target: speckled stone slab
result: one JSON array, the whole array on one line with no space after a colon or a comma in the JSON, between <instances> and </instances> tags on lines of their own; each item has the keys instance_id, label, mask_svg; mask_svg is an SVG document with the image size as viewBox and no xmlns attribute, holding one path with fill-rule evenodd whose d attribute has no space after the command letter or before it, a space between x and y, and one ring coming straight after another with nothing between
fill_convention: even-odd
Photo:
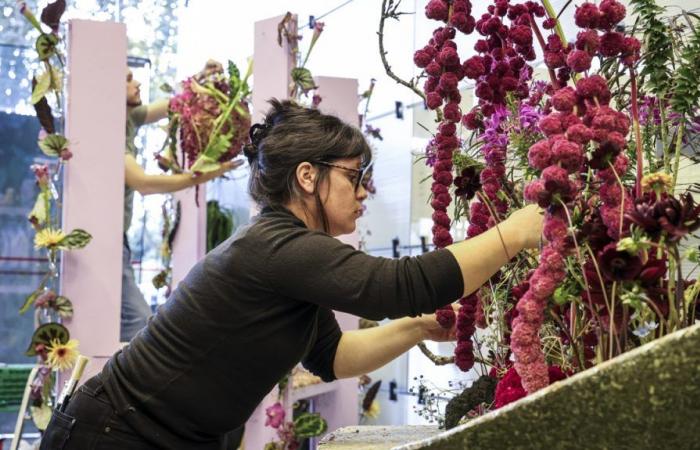
<instances>
[{"instance_id":1,"label":"speckled stone slab","mask_svg":"<svg viewBox=\"0 0 700 450\"><path fill-rule=\"evenodd\" d=\"M351 426L338 429L326 435L318 446L318 450L386 450L412 442L422 440L434 436L439 433L437 426Z\"/></svg>"},{"instance_id":2,"label":"speckled stone slab","mask_svg":"<svg viewBox=\"0 0 700 450\"><path fill-rule=\"evenodd\" d=\"M700 324L667 336L542 390L533 395L449 431L406 444L380 446L364 440L365 429L356 434L356 441L347 441L343 447L330 445L321 448L325 450L356 449L433 450L520 449L575 450L582 449L655 449L700 449ZM390 431L402 436L414 427L396 427ZM388 435L387 442L401 442Z\"/></svg>"}]
</instances>

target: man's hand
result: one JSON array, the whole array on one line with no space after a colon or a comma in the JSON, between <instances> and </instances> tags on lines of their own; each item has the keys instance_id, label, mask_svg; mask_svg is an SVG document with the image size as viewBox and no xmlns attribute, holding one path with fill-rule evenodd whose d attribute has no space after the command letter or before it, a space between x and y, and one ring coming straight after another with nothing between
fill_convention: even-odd
<instances>
[{"instance_id":1,"label":"man's hand","mask_svg":"<svg viewBox=\"0 0 700 450\"><path fill-rule=\"evenodd\" d=\"M414 319L419 327L420 327L425 340L430 340L439 342L452 341L456 340L456 329L454 324L450 329L442 328L436 319L436 314L428 314ZM459 303L453 303L452 306L456 314L460 307Z\"/></svg>"}]
</instances>

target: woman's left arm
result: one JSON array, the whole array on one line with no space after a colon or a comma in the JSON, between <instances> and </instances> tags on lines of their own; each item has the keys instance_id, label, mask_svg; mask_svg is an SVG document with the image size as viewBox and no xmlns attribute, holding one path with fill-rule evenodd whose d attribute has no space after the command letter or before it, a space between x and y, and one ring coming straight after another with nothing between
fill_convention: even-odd
<instances>
[{"instance_id":1,"label":"woman's left arm","mask_svg":"<svg viewBox=\"0 0 700 450\"><path fill-rule=\"evenodd\" d=\"M402 354L423 340L446 341L455 339L455 329L446 330L440 327L433 314L412 318L407 317L395 320L387 324L367 329L348 331L343 333L337 348L333 367L336 378L346 378L358 376L378 369Z\"/></svg>"}]
</instances>

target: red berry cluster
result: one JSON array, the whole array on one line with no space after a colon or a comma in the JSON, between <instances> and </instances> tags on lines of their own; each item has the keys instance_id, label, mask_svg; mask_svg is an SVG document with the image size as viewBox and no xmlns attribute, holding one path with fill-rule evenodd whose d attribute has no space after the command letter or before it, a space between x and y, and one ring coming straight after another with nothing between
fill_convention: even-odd
<instances>
[{"instance_id":1,"label":"red berry cluster","mask_svg":"<svg viewBox=\"0 0 700 450\"><path fill-rule=\"evenodd\" d=\"M439 127L433 143L437 147L436 158L433 168L432 200L431 205L433 209L433 242L438 249L450 245L453 241L450 231L450 219L447 213L447 208L452 200L449 189L453 181L453 153L459 146L460 142L456 135L456 123L460 121L462 114L459 105L461 98L457 84L465 77L454 40L457 30L467 34L473 32L476 23L471 13L472 6L469 0L431 0L427 5L425 11L428 18L444 22L446 26L435 29L428 45L414 53L414 62L417 67L424 69L428 76L424 86L427 108L435 110L445 104L443 111L443 121ZM451 328L456 320L454 309L449 305L436 311L437 321L445 328Z\"/></svg>"},{"instance_id":2,"label":"red berry cluster","mask_svg":"<svg viewBox=\"0 0 700 450\"><path fill-rule=\"evenodd\" d=\"M575 46L576 50L572 51L568 58L575 60L568 64L575 72L582 72L590 68L590 60L597 52L604 57L621 57L624 64L631 65L639 58L640 42L632 36L626 36L612 29L626 16L625 6L617 0L603 0L598 7L595 3L585 3L576 9L574 17L577 26L586 29L578 34ZM603 35L597 34L599 29Z\"/></svg>"}]
</instances>

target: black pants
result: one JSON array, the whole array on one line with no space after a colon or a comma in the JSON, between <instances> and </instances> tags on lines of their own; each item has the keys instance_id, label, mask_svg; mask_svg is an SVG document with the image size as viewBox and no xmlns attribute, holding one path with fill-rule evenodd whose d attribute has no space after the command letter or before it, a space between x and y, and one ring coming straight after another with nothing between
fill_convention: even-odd
<instances>
[{"instance_id":1,"label":"black pants","mask_svg":"<svg viewBox=\"0 0 700 450\"><path fill-rule=\"evenodd\" d=\"M91 383L92 379L85 384L79 387L64 412L54 411L49 424L42 438L40 450L121 450L125 449L134 450L149 450L157 448L140 438L132 428L117 414L105 393L101 383Z\"/></svg>"},{"instance_id":2,"label":"black pants","mask_svg":"<svg viewBox=\"0 0 700 450\"><path fill-rule=\"evenodd\" d=\"M42 438L40 450L150 450L159 448L140 438L138 434L123 418L118 415L106 394L102 385L98 378L92 378L83 385L79 387L64 412L54 411L50 422ZM237 450L242 440L244 427L243 426L222 436L220 448L224 450Z\"/></svg>"}]
</instances>

